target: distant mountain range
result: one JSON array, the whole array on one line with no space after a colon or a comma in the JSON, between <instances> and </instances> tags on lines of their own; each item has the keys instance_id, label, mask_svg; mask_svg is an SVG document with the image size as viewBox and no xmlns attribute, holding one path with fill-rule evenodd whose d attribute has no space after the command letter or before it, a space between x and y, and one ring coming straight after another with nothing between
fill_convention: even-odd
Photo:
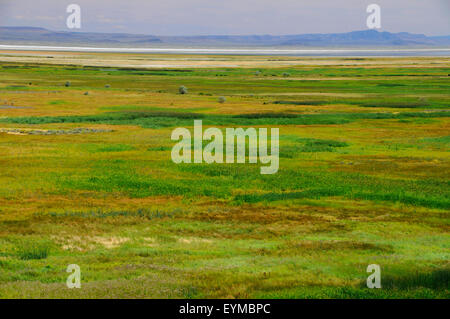
<instances>
[{"instance_id":1,"label":"distant mountain range","mask_svg":"<svg viewBox=\"0 0 450 319\"><path fill-rule=\"evenodd\" d=\"M53 31L42 28L30 27L0 27L0 44L25 45L85 45L92 46L97 45L122 47L129 46L137 47L174 46L217 46L224 47L229 46L252 47L278 46L283 47L366 47L374 46L397 47L406 46L425 47L434 46L445 47L450 46L450 36L429 36L404 32L399 33L381 32L373 30L357 31L346 33L320 34L280 35L253 35L231 36L222 35L198 36L162 36L115 33L72 32L60 31Z\"/></svg>"}]
</instances>

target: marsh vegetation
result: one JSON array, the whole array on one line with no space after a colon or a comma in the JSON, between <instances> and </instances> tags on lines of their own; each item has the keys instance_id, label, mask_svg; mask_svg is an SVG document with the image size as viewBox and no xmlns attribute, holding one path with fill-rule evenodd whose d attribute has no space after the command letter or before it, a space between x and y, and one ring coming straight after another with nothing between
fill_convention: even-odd
<instances>
[{"instance_id":1,"label":"marsh vegetation","mask_svg":"<svg viewBox=\"0 0 450 319\"><path fill-rule=\"evenodd\" d=\"M182 297L295 298L449 298L449 261L450 159L449 153L450 63L449 58L365 58L361 60L284 58L278 63L273 57L191 56L199 66L152 68L119 66L122 60L149 59L146 55L89 54L83 62L76 54L66 60L22 57L0 57L0 100L14 103L15 108L0 108L0 297L175 298ZM277 175L261 175L257 164L172 164L170 134L175 127L192 127L195 119L202 119L204 127L280 127L280 167ZM365 285L367 264L381 265L383 289L370 290ZM68 264L78 264L82 270L82 289L68 290L65 285ZM117 65L95 66L97 60ZM219 63L240 65L221 67Z\"/></svg>"}]
</instances>

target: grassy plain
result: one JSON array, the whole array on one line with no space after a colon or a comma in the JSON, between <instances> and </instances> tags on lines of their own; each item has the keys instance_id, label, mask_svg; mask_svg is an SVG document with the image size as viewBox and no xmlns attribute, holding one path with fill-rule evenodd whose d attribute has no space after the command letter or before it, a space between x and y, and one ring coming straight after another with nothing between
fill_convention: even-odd
<instances>
[{"instance_id":1,"label":"grassy plain","mask_svg":"<svg viewBox=\"0 0 450 319\"><path fill-rule=\"evenodd\" d=\"M28 52L0 52L0 297L5 298L226 298L449 298L450 120L450 58L314 58L243 56L201 56ZM205 127L280 127L280 171L274 175L259 175L260 164L173 164L170 158L172 129L181 126L191 128L195 119L202 119ZM79 264L82 272L82 289L68 289L65 284L68 264ZM367 265L380 264L383 289L366 288ZM180 85L188 87L188 95L177 94ZM225 103L218 103L219 96L227 98Z\"/></svg>"}]
</instances>

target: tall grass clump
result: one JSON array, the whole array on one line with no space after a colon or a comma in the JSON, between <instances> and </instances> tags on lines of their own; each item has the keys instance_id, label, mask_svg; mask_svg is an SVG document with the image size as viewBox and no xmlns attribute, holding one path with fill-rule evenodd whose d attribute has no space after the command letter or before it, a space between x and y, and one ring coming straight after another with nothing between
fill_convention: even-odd
<instances>
[{"instance_id":1,"label":"tall grass clump","mask_svg":"<svg viewBox=\"0 0 450 319\"><path fill-rule=\"evenodd\" d=\"M429 272L418 272L407 274L403 276L399 275L385 275L382 281L383 288L392 289L412 289L421 287L433 289L449 289L450 285L450 268L443 268L445 269L440 269Z\"/></svg>"},{"instance_id":2,"label":"tall grass clump","mask_svg":"<svg viewBox=\"0 0 450 319\"><path fill-rule=\"evenodd\" d=\"M16 253L19 258L23 260L33 260L46 259L50 252L50 244L47 242L30 241L32 242L20 242L16 249Z\"/></svg>"},{"instance_id":3,"label":"tall grass clump","mask_svg":"<svg viewBox=\"0 0 450 319\"><path fill-rule=\"evenodd\" d=\"M331 140L309 139L305 139L306 141L305 145L301 148L301 152L333 152L335 148L343 147L347 147L349 145L345 142L343 142Z\"/></svg>"}]
</instances>

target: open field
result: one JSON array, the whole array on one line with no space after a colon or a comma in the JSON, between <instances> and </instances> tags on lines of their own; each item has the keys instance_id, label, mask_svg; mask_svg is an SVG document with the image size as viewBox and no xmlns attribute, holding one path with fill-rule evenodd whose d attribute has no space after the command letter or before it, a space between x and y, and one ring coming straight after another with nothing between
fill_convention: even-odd
<instances>
[{"instance_id":1,"label":"open field","mask_svg":"<svg viewBox=\"0 0 450 319\"><path fill-rule=\"evenodd\" d=\"M1 51L0 60L0 297L92 298L449 298L450 214L450 58L306 58L294 57L113 54ZM205 127L280 127L280 169L276 175L260 175L260 164L174 164L171 160L171 131L177 127L192 128L194 119L202 119ZM82 289L68 289L65 284L68 264L79 264L82 274ZM383 289L366 288L367 265L380 264ZM177 94L181 85L188 87L188 94ZM224 103L217 102L220 96L227 98Z\"/></svg>"}]
</instances>

